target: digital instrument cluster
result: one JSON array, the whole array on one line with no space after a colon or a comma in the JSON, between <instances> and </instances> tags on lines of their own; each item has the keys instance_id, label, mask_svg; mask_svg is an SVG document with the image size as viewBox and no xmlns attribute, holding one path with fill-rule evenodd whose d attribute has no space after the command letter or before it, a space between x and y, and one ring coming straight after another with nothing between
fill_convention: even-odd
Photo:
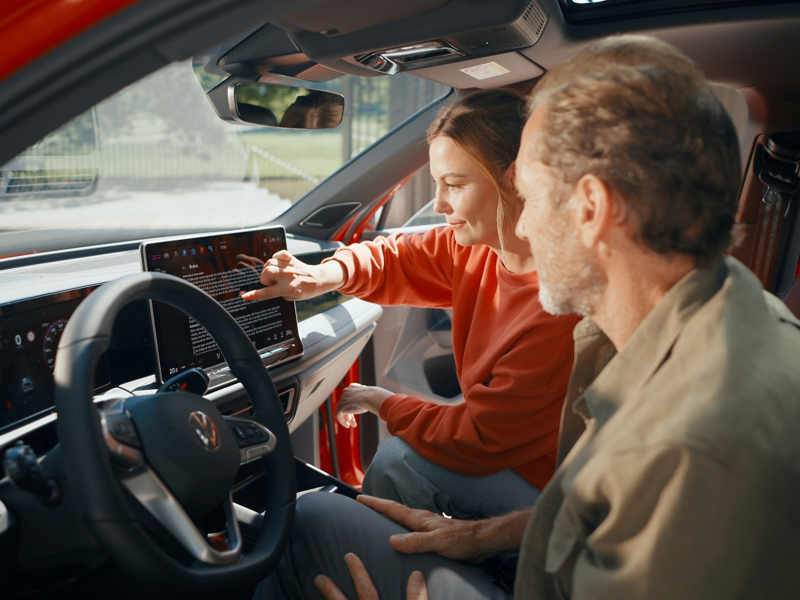
<instances>
[{"instance_id":1,"label":"digital instrument cluster","mask_svg":"<svg viewBox=\"0 0 800 600\"><path fill-rule=\"evenodd\" d=\"M0 403L0 432L10 425L52 409L54 384L53 376L57 347L69 318L82 300L96 288L92 287L58 293L0 306ZM102 358L96 376L96 387L100 389L110 384L108 365Z\"/></svg>"}]
</instances>

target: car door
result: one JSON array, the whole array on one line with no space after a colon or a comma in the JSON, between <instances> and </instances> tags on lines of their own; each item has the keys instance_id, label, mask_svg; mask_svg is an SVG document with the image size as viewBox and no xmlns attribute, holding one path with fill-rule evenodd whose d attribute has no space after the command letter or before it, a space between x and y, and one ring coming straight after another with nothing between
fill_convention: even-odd
<instances>
[{"instance_id":1,"label":"car door","mask_svg":"<svg viewBox=\"0 0 800 600\"><path fill-rule=\"evenodd\" d=\"M453 354L451 310L409 307L386 307L374 342L375 352L376 385L401 393L412 395L443 404L451 404L463 401L463 395L458 381ZM368 233L364 237L368 239L381 235L391 235L397 233L415 234L446 225L444 216L434 212L432 199L402 225ZM389 216L393 209L400 213L410 205L419 204L419 192L433 194L433 182L417 181L409 192L393 200L393 206L389 207ZM414 179L430 178L427 166Z\"/></svg>"}]
</instances>

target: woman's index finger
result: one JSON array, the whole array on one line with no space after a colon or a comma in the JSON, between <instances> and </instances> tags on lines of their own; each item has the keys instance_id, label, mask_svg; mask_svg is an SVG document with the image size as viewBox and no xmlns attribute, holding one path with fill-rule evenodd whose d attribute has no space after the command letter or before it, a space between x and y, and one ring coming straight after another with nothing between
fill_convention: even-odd
<instances>
[{"instance_id":1,"label":"woman's index finger","mask_svg":"<svg viewBox=\"0 0 800 600\"><path fill-rule=\"evenodd\" d=\"M289 262L295 257L286 250L280 250L272 255L271 259L272 258L280 262Z\"/></svg>"}]
</instances>

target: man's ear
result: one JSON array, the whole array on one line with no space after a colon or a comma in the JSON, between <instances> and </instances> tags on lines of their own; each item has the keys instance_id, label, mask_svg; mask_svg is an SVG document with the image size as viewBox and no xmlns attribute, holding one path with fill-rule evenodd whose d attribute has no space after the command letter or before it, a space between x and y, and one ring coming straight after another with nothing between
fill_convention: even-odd
<instances>
[{"instance_id":1,"label":"man's ear","mask_svg":"<svg viewBox=\"0 0 800 600\"><path fill-rule=\"evenodd\" d=\"M605 239L611 226L618 221L619 205L606 183L594 175L588 174L581 177L576 185L574 193L575 210L574 215L576 219L580 239L587 248L595 247Z\"/></svg>"}]
</instances>

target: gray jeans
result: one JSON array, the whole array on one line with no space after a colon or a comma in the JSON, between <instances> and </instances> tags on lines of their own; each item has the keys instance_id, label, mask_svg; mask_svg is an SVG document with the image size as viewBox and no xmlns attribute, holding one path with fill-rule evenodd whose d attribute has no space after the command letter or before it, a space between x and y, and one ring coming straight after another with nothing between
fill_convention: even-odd
<instances>
[{"instance_id":1,"label":"gray jeans","mask_svg":"<svg viewBox=\"0 0 800 600\"><path fill-rule=\"evenodd\" d=\"M423 509L461 519L487 518L529 508L535 504L541 491L511 470L484 477L475 477L460 475L432 463L421 456L398 437L389 437L381 443L373 461L365 475L362 488L364 493L402 503L413 508Z\"/></svg>"},{"instance_id":2,"label":"gray jeans","mask_svg":"<svg viewBox=\"0 0 800 600\"><path fill-rule=\"evenodd\" d=\"M350 600L358 599L344 559L346 553L353 552L363 561L378 591L380 600L406 600L406 587L409 576L415 569L423 572L431 600L511 600L509 596L480 574L465 564L432 553L407 555L396 552L389 544L389 536L407 530L354 500L337 494L321 493L309 493L298 499L295 521L288 546L276 570L258 585L253 600L325 600L314 585L314 578L320 573L330 577Z\"/></svg>"}]
</instances>

